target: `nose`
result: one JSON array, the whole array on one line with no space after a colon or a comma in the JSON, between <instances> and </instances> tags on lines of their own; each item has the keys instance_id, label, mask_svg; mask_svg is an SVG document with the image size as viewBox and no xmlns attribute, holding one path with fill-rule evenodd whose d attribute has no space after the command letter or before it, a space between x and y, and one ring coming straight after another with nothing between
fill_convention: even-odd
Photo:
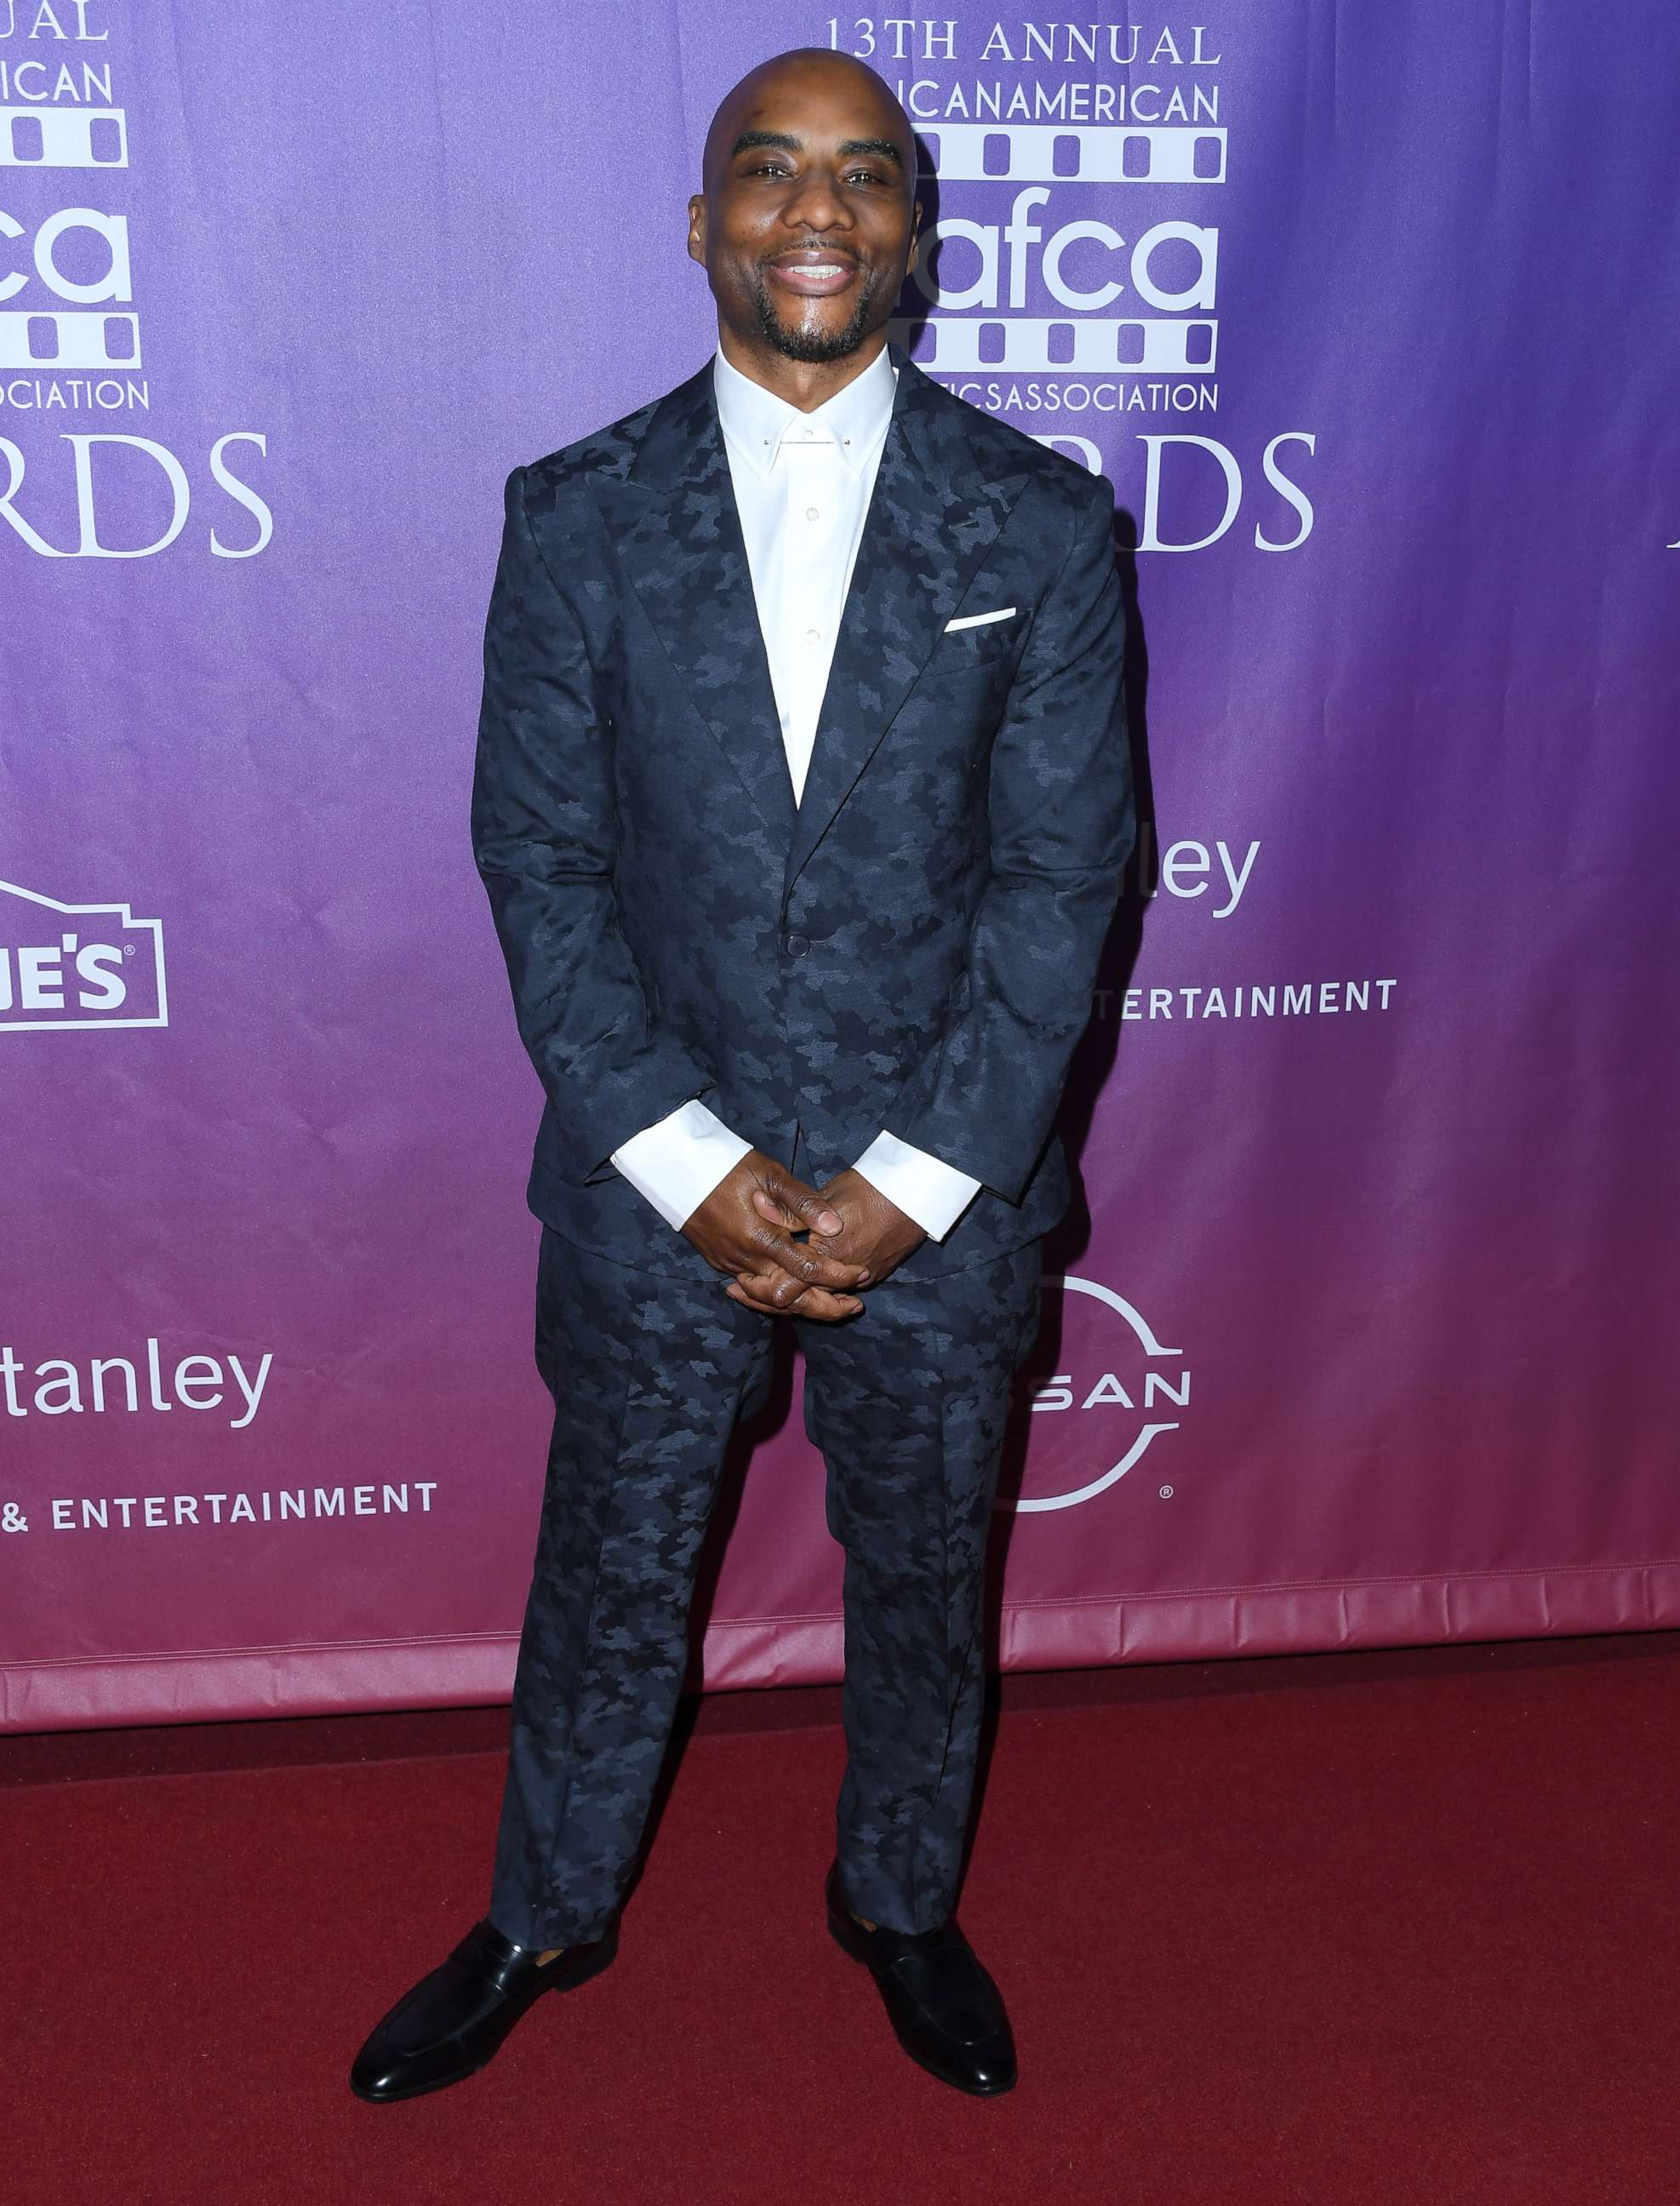
<instances>
[{"instance_id":1,"label":"nose","mask_svg":"<svg viewBox=\"0 0 1680 2206\"><path fill-rule=\"evenodd\" d=\"M846 230L853 226L854 219L831 178L820 170L813 170L796 182L782 210L782 221L788 227L820 232L833 229Z\"/></svg>"}]
</instances>

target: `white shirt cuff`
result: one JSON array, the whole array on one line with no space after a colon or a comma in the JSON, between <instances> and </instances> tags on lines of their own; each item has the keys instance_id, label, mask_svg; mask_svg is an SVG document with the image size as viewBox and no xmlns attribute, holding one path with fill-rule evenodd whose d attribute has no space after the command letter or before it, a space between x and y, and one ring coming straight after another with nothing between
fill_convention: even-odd
<instances>
[{"instance_id":1,"label":"white shirt cuff","mask_svg":"<svg viewBox=\"0 0 1680 2206\"><path fill-rule=\"evenodd\" d=\"M855 1164L855 1169L935 1241L942 1241L979 1190L981 1183L883 1130Z\"/></svg>"},{"instance_id":2,"label":"white shirt cuff","mask_svg":"<svg viewBox=\"0 0 1680 2206\"><path fill-rule=\"evenodd\" d=\"M672 1226L679 1230L753 1145L732 1131L699 1100L691 1100L659 1122L631 1137L611 1154L610 1161Z\"/></svg>"}]
</instances>

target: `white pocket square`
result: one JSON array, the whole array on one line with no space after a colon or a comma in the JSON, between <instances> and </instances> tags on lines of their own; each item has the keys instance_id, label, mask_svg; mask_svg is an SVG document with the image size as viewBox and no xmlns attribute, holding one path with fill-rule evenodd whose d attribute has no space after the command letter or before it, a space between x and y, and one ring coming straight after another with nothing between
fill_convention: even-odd
<instances>
[{"instance_id":1,"label":"white pocket square","mask_svg":"<svg viewBox=\"0 0 1680 2206\"><path fill-rule=\"evenodd\" d=\"M1018 609L1012 606L992 611L962 616L953 618L945 623L945 633L994 623L1013 617Z\"/></svg>"}]
</instances>

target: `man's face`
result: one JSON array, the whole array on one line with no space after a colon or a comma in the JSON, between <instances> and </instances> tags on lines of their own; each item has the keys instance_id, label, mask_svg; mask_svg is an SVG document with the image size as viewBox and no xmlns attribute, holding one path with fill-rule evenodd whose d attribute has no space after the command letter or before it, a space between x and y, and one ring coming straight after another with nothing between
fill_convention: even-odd
<instances>
[{"instance_id":1,"label":"man's face","mask_svg":"<svg viewBox=\"0 0 1680 2206\"><path fill-rule=\"evenodd\" d=\"M706 149L706 196L691 199L688 251L705 265L724 325L748 344L766 343L789 359L813 363L837 360L853 352L888 319L905 278L916 231L914 143L900 110L873 77L819 59L771 64L747 78L720 110Z\"/></svg>"}]
</instances>

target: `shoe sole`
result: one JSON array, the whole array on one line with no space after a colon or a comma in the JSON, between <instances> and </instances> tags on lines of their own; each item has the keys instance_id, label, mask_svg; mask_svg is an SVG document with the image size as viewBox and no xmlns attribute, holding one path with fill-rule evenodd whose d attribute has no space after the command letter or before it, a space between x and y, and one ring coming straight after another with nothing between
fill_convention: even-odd
<instances>
[{"instance_id":1,"label":"shoe sole","mask_svg":"<svg viewBox=\"0 0 1680 2206\"><path fill-rule=\"evenodd\" d=\"M883 1999L888 2019L901 2048L917 2066L942 2083L968 2096L980 2097L1002 2096L1013 2088L1018 2078L1013 2076L1006 2082L992 2084L979 2084L965 2081L933 2064L907 2039L891 2006ZM836 1916L831 1909L827 1917L830 1934L846 1956L867 1970L879 1989L879 1980L858 1936L843 1919Z\"/></svg>"},{"instance_id":2,"label":"shoe sole","mask_svg":"<svg viewBox=\"0 0 1680 2206\"><path fill-rule=\"evenodd\" d=\"M577 1989L604 1972L617 1957L617 1941L615 1934L606 1944L605 1951L593 1959L576 1973L544 1985L484 2058L449 2075L425 2083L387 2091L368 2091L351 2079L349 2087L354 2096L365 2102L378 2105L395 2103L447 2089L471 2078L490 2065L517 2024L544 1996Z\"/></svg>"}]
</instances>

